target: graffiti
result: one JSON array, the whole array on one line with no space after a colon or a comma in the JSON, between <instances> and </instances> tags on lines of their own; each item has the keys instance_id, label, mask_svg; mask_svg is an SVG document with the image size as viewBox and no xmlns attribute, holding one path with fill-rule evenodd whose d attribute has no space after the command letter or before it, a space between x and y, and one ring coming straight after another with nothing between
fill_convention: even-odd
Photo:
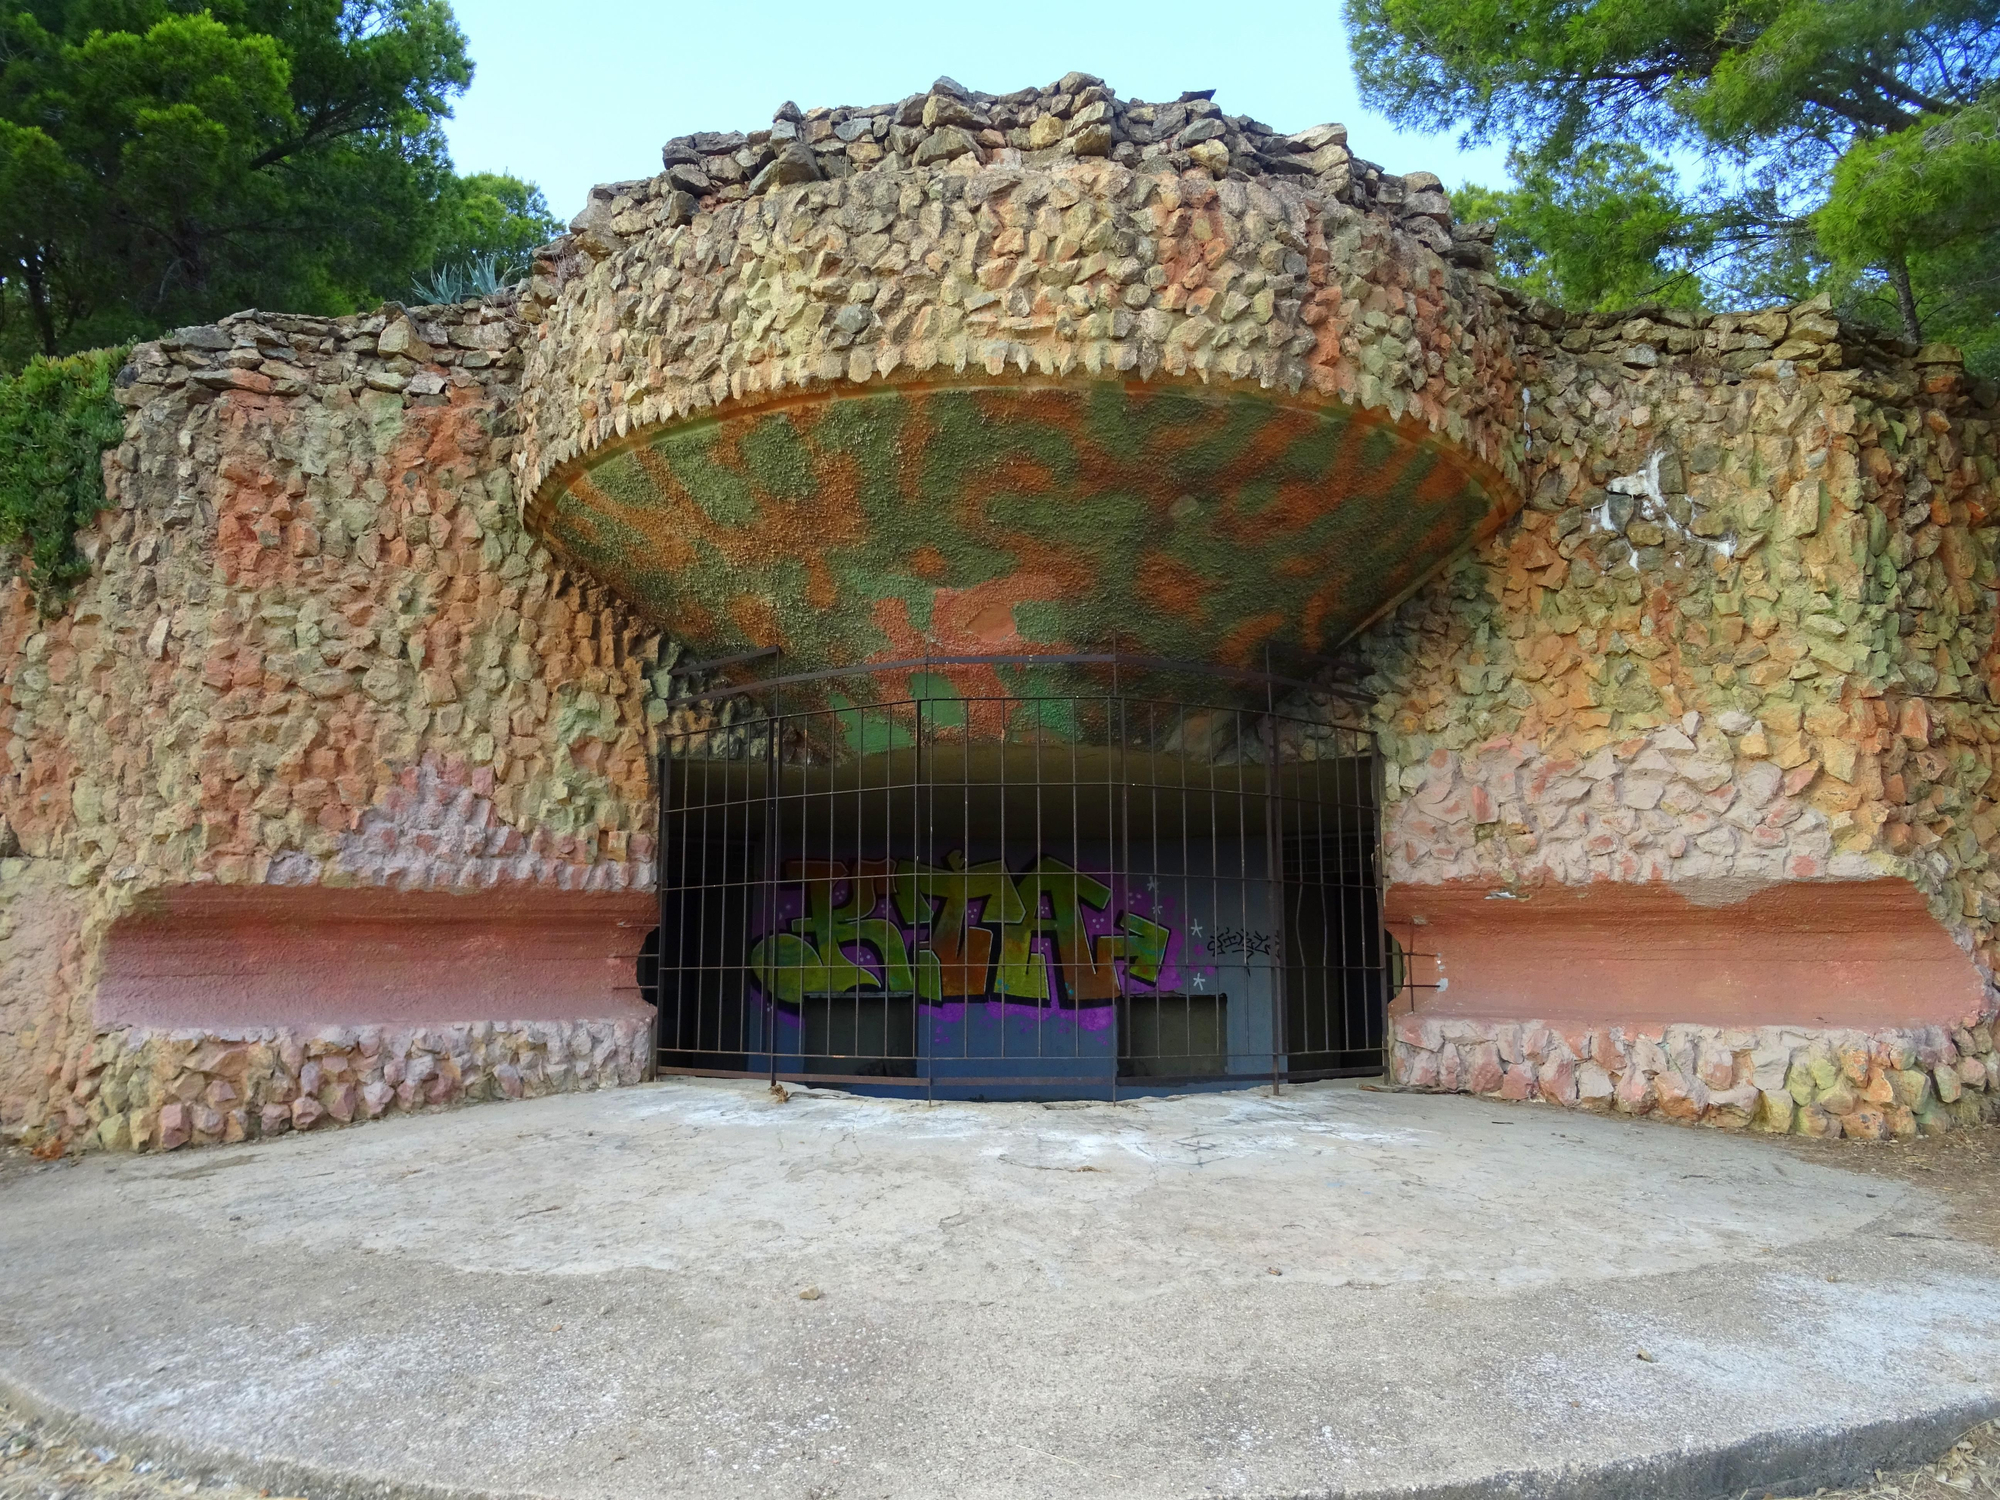
<instances>
[{"instance_id":1,"label":"graffiti","mask_svg":"<svg viewBox=\"0 0 2000 1500\"><path fill-rule=\"evenodd\" d=\"M1274 936L1270 932L1234 927L1217 928L1209 937L1204 945L1210 954L1219 956L1234 953L1250 956L1257 955L1268 957L1275 956Z\"/></svg>"},{"instance_id":2,"label":"graffiti","mask_svg":"<svg viewBox=\"0 0 2000 1500\"><path fill-rule=\"evenodd\" d=\"M1129 909L1114 910L1111 886L1053 856L1042 854L1024 873L1011 873L1000 859L968 865L963 851L954 851L940 868L913 859L793 860L783 870L799 914L753 942L745 964L767 994L784 1003L826 995L912 996L934 1003L989 999L1075 1008L1108 1004L1121 992L1121 983L1159 986L1174 931Z\"/></svg>"}]
</instances>

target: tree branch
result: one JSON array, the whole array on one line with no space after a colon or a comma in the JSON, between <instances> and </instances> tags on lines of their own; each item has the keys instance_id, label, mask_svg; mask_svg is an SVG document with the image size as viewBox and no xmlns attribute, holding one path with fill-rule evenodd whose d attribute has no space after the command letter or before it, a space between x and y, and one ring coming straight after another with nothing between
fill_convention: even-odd
<instances>
[{"instance_id":1,"label":"tree branch","mask_svg":"<svg viewBox=\"0 0 2000 1500\"><path fill-rule=\"evenodd\" d=\"M1922 343L1922 329L1906 257L1898 254L1884 267L1895 292L1905 338L1914 343Z\"/></svg>"},{"instance_id":2,"label":"tree branch","mask_svg":"<svg viewBox=\"0 0 2000 1500\"><path fill-rule=\"evenodd\" d=\"M1954 107L1949 102L1936 99L1909 88L1891 74L1865 65L1860 68L1860 75L1875 85L1877 89L1893 98L1899 99L1925 113L1943 113Z\"/></svg>"},{"instance_id":3,"label":"tree branch","mask_svg":"<svg viewBox=\"0 0 2000 1500\"><path fill-rule=\"evenodd\" d=\"M1890 133L1917 123L1916 117L1909 115L1883 100L1850 100L1811 89L1801 89L1798 97L1858 126Z\"/></svg>"},{"instance_id":4,"label":"tree branch","mask_svg":"<svg viewBox=\"0 0 2000 1500\"><path fill-rule=\"evenodd\" d=\"M362 117L360 111L351 108L346 110L332 109L309 118L304 130L291 139L277 143L252 159L249 164L249 170L257 171L276 164L320 142L371 128L372 122Z\"/></svg>"}]
</instances>

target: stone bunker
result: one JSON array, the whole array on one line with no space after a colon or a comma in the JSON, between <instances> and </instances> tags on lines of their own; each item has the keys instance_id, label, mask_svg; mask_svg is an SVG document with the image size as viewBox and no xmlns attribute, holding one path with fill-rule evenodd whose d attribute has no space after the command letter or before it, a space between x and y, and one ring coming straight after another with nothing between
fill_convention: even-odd
<instances>
[{"instance_id":1,"label":"stone bunker","mask_svg":"<svg viewBox=\"0 0 2000 1500\"><path fill-rule=\"evenodd\" d=\"M781 109L768 128L669 141L658 177L602 187L520 287L478 302L331 319L251 312L135 348L85 585L50 619L16 578L0 612L9 730L0 748L0 807L20 851L0 864L0 1129L40 1147L160 1149L685 1072L814 1079L891 1093L1093 1096L1385 1072L1396 1084L1771 1130L1881 1138L1993 1116L1996 796L1995 400L1946 347L1911 348L1810 305L1732 313L1563 314L1498 284L1481 228L1456 224L1435 176L1396 176L1353 155L1337 124L1283 136L1198 94L1149 105L1080 74L999 97L951 83L872 109Z\"/></svg>"}]
</instances>

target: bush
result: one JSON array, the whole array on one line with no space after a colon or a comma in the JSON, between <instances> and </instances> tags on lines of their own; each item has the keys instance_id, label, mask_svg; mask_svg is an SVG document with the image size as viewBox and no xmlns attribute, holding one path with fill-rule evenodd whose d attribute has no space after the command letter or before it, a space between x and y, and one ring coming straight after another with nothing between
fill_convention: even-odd
<instances>
[{"instance_id":1,"label":"bush","mask_svg":"<svg viewBox=\"0 0 2000 1500\"><path fill-rule=\"evenodd\" d=\"M112 380L125 361L125 349L94 350L60 359L35 358L12 377L0 373L0 547L14 554L44 610L53 611L90 569L76 548L76 531L90 523L105 503L100 454L123 436L123 411L112 395Z\"/></svg>"}]
</instances>

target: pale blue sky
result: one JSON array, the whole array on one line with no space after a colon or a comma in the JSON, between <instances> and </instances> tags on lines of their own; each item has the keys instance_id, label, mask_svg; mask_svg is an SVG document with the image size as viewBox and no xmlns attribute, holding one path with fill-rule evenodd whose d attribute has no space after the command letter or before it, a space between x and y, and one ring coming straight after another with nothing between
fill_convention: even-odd
<instances>
[{"instance_id":1,"label":"pale blue sky","mask_svg":"<svg viewBox=\"0 0 2000 1500\"><path fill-rule=\"evenodd\" d=\"M1330 120L1349 125L1351 149L1393 171L1432 170L1453 186L1467 177L1497 184L1505 174L1498 148L1461 154L1451 139L1399 133L1358 104L1337 0L1188 4L1170 0L1118 5L1032 0L973 5L773 1L755 5L650 3L645 0L453 0L478 71L447 129L459 171L507 170L541 184L556 215L566 220L580 210L591 184L656 174L663 141L697 129L758 129L787 98L801 105L883 103L923 89L940 73L994 94L1049 83L1074 68L1101 75L1121 96L1171 100L1184 90L1215 87L1220 106L1290 132Z\"/></svg>"}]
</instances>

